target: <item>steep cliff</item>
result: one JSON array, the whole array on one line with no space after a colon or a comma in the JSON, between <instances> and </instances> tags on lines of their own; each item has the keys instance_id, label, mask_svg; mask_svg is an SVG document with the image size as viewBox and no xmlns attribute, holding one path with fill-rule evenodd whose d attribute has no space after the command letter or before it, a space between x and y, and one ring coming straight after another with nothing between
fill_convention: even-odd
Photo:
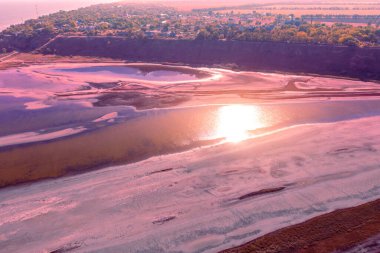
<instances>
[{"instance_id":1,"label":"steep cliff","mask_svg":"<svg viewBox=\"0 0 380 253\"><path fill-rule=\"evenodd\" d=\"M308 73L380 80L380 48L365 48L323 45L288 43L264 42L194 40L132 40L120 37L59 37L41 49L42 53L54 53L60 55L74 55L107 57L124 59L133 61L164 62L198 65L236 65L239 69L261 71L281 71L295 73Z\"/></svg>"}]
</instances>

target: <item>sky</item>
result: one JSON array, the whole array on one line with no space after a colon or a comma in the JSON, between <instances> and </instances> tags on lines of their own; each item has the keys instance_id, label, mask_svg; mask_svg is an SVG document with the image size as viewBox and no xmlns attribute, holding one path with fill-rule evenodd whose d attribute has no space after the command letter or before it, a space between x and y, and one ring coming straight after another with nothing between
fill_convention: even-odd
<instances>
[{"instance_id":1,"label":"sky","mask_svg":"<svg viewBox=\"0 0 380 253\"><path fill-rule=\"evenodd\" d=\"M48 14L56 12L62 10L71 10L95 4L117 2L121 0L0 0L0 31L12 24L16 24L21 23L28 19L36 18L39 16ZM191 0L122 0L125 2L168 2L189 1ZM194 0L199 1L201 0ZM220 0L225 1L227 0Z\"/></svg>"},{"instance_id":2,"label":"sky","mask_svg":"<svg viewBox=\"0 0 380 253\"><path fill-rule=\"evenodd\" d=\"M39 15L44 15L56 12L62 10L71 10L95 4L117 2L121 0L0 0L0 31L12 24L21 23L28 19L35 18ZM189 0L122 0L125 2L160 2L167 1L171 2L180 1L191 1ZM202 0L195 0L200 1ZM227 0L220 0L225 1Z\"/></svg>"},{"instance_id":3,"label":"sky","mask_svg":"<svg viewBox=\"0 0 380 253\"><path fill-rule=\"evenodd\" d=\"M0 0L0 30L4 29L8 26L12 24L22 23L24 21L28 19L35 18L39 15L44 15L56 12L60 10L70 10L91 5L93 4L114 2L117 0L51 0Z\"/></svg>"}]
</instances>

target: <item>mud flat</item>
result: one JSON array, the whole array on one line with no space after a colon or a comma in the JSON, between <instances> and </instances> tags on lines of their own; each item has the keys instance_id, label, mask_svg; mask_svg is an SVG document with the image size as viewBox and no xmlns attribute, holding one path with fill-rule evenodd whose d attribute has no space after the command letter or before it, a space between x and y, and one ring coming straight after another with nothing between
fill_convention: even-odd
<instances>
[{"instance_id":1,"label":"mud flat","mask_svg":"<svg viewBox=\"0 0 380 253\"><path fill-rule=\"evenodd\" d=\"M269 243L265 236L273 237L285 251L291 246L303 251L306 241L310 250L345 249L339 245L350 247L372 247L378 222L371 210L378 210L378 201L346 211L334 211L364 204L380 198L379 168L380 132L380 91L378 83L316 76L242 72L219 69L143 64L134 65L116 61L100 62L95 58L19 55L0 64L5 70L0 72L0 149L0 185L5 187L0 189L0 252L219 252L257 239ZM158 71L182 72L186 78L182 80L152 80L125 77L128 66L141 76ZM334 236L341 244L333 244L324 234ZM98 75L93 79L94 68ZM298 232L307 234L303 238Z\"/></svg>"},{"instance_id":2,"label":"mud flat","mask_svg":"<svg viewBox=\"0 0 380 253\"><path fill-rule=\"evenodd\" d=\"M198 68L157 64L129 63L111 60L93 58L48 56L21 54L8 60L20 66L6 69L0 72L0 103L4 109L0 111L0 122L3 126L0 130L0 157L3 161L0 165L0 186L6 186L18 183L65 175L128 162L133 162L153 156L185 150L218 142L223 136L214 136L220 107L236 104L245 104L258 109L267 119L261 118L261 129L246 129L256 134L302 124L330 122L377 115L380 113L377 99L380 95L380 85L375 82L367 82L328 77L304 76L236 71L222 69ZM47 153L49 158L46 163Z\"/></svg>"},{"instance_id":3,"label":"mud flat","mask_svg":"<svg viewBox=\"0 0 380 253\"><path fill-rule=\"evenodd\" d=\"M106 58L45 56L40 55L20 54L7 61L0 64L3 68L18 67L18 71L35 79L55 83L56 87L62 87L62 83L73 88L64 90L56 89L49 94L49 99L67 101L93 99L92 104L100 107L124 105L134 106L139 109L164 108L176 106L185 106L218 103L254 103L271 102L277 100L300 100L368 98L376 98L380 96L379 82L365 82L357 80L321 76L299 75L236 71L214 68L193 68L186 66L177 66L162 64L129 63ZM122 73L115 74L118 70L109 70L113 66L119 68L119 72L132 68L139 70L140 78L132 78ZM159 76L163 71L170 74L164 82ZM0 90L0 93L8 93L13 91L8 89ZM99 69L108 70L105 74Z\"/></svg>"}]
</instances>

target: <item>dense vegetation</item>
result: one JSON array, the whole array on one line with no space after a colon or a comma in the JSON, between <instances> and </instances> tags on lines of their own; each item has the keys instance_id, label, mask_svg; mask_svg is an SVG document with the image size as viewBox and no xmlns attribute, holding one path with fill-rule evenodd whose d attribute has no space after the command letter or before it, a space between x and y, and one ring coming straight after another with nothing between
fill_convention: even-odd
<instances>
[{"instance_id":1,"label":"dense vegetation","mask_svg":"<svg viewBox=\"0 0 380 253\"><path fill-rule=\"evenodd\" d=\"M224 38L234 40L269 41L288 42L322 43L329 44L338 44L354 46L364 46L379 45L380 41L380 30L370 26L362 27L354 27L350 25L340 24L336 24L329 26L322 24L308 24L288 24L276 26L272 28L265 27L256 27L252 29L243 31L236 29L225 30L212 27L207 27L199 32L197 36L198 39L219 39Z\"/></svg>"},{"instance_id":2,"label":"dense vegetation","mask_svg":"<svg viewBox=\"0 0 380 253\"><path fill-rule=\"evenodd\" d=\"M130 38L190 39L207 40L234 40L257 41L298 42L309 43L321 43L356 46L380 46L380 29L374 25L358 26L338 23L331 25L320 23L311 24L292 16L252 13L247 14L221 13L209 11L205 12L196 11L190 12L179 12L174 9L158 5L103 4L80 9L73 11L63 11L31 20L19 25L14 25L3 31L0 37L0 47L5 38L9 40L18 40L22 39L26 41L40 37L51 38L59 34L68 35L83 35L124 36Z\"/></svg>"}]
</instances>

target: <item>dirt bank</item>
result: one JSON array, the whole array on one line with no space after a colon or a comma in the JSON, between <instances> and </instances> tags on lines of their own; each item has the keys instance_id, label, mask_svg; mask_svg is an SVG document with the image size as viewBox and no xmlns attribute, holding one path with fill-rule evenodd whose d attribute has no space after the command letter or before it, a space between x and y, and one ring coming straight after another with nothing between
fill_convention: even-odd
<instances>
[{"instance_id":1,"label":"dirt bank","mask_svg":"<svg viewBox=\"0 0 380 253\"><path fill-rule=\"evenodd\" d=\"M380 230L380 199L372 202L355 207L339 210L323 215L314 218L302 223L281 229L263 236L239 247L223 251L221 253L245 253L252 252L271 253L280 252L284 253L289 252L334 252L338 250L347 250L371 237L378 235Z\"/></svg>"},{"instance_id":2,"label":"dirt bank","mask_svg":"<svg viewBox=\"0 0 380 253\"><path fill-rule=\"evenodd\" d=\"M53 53L66 56L73 55L110 57L134 61L157 62L167 62L193 65L216 66L231 66L241 70L268 71L281 71L293 73L308 73L341 76L365 79L380 80L380 48L365 48L325 45L267 42L229 41L176 40L132 40L120 37L58 37L40 50L47 55Z\"/></svg>"}]
</instances>

